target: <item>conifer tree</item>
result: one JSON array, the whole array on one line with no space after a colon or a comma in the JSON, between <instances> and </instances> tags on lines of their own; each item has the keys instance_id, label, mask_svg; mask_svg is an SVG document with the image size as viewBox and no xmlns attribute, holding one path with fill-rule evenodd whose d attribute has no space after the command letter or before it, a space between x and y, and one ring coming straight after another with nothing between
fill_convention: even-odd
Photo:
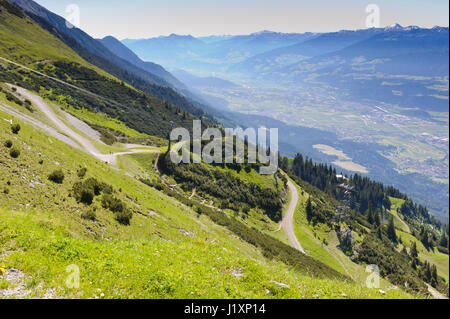
<instances>
[{"instance_id":1,"label":"conifer tree","mask_svg":"<svg viewBox=\"0 0 450 319\"><path fill-rule=\"evenodd\" d=\"M389 221L388 227L387 231L388 237L392 242L397 243L397 238L395 230L395 226L394 224L393 217L391 217Z\"/></svg>"},{"instance_id":2,"label":"conifer tree","mask_svg":"<svg viewBox=\"0 0 450 319\"><path fill-rule=\"evenodd\" d=\"M414 270L418 269L417 268L417 265L416 260L417 259L413 258L412 263L411 265Z\"/></svg>"},{"instance_id":3,"label":"conifer tree","mask_svg":"<svg viewBox=\"0 0 450 319\"><path fill-rule=\"evenodd\" d=\"M368 222L371 224L375 223L374 222L374 219L372 207L372 203L373 202L369 201L368 208L366 212Z\"/></svg>"},{"instance_id":4,"label":"conifer tree","mask_svg":"<svg viewBox=\"0 0 450 319\"><path fill-rule=\"evenodd\" d=\"M368 209L367 209L366 213L369 217L372 213L373 209L372 201L369 201L368 205Z\"/></svg>"},{"instance_id":5,"label":"conifer tree","mask_svg":"<svg viewBox=\"0 0 450 319\"><path fill-rule=\"evenodd\" d=\"M381 227L378 227L377 230L377 235L380 240L384 239L382 238L382 234Z\"/></svg>"},{"instance_id":6,"label":"conifer tree","mask_svg":"<svg viewBox=\"0 0 450 319\"><path fill-rule=\"evenodd\" d=\"M436 288L438 283L438 279L437 270L436 266L433 264L431 268L431 280L430 282L432 286Z\"/></svg>"},{"instance_id":7,"label":"conifer tree","mask_svg":"<svg viewBox=\"0 0 450 319\"><path fill-rule=\"evenodd\" d=\"M443 247L447 247L448 245L448 239L445 233L443 233L440 240L439 245Z\"/></svg>"},{"instance_id":8,"label":"conifer tree","mask_svg":"<svg viewBox=\"0 0 450 319\"><path fill-rule=\"evenodd\" d=\"M410 256L414 259L418 257L418 253L416 244L413 240L410 250Z\"/></svg>"},{"instance_id":9,"label":"conifer tree","mask_svg":"<svg viewBox=\"0 0 450 319\"><path fill-rule=\"evenodd\" d=\"M424 232L421 232L421 240L422 244L426 247L425 248L429 249L430 244L428 234L426 231L422 231Z\"/></svg>"},{"instance_id":10,"label":"conifer tree","mask_svg":"<svg viewBox=\"0 0 450 319\"><path fill-rule=\"evenodd\" d=\"M406 249L406 245L405 247L404 245L401 251L401 255L402 254L406 256L408 256L408 253Z\"/></svg>"},{"instance_id":11,"label":"conifer tree","mask_svg":"<svg viewBox=\"0 0 450 319\"><path fill-rule=\"evenodd\" d=\"M378 228L381 224L381 220L380 215L378 211L376 211L375 213L374 222L375 220L375 224Z\"/></svg>"},{"instance_id":12,"label":"conifer tree","mask_svg":"<svg viewBox=\"0 0 450 319\"><path fill-rule=\"evenodd\" d=\"M432 278L432 274L430 266L430 265L426 260L424 267L424 273L425 281L429 283L430 283Z\"/></svg>"},{"instance_id":13,"label":"conifer tree","mask_svg":"<svg viewBox=\"0 0 450 319\"><path fill-rule=\"evenodd\" d=\"M309 197L307 201L306 208L306 215L309 222L312 218L313 210L312 212L312 207L311 198Z\"/></svg>"}]
</instances>

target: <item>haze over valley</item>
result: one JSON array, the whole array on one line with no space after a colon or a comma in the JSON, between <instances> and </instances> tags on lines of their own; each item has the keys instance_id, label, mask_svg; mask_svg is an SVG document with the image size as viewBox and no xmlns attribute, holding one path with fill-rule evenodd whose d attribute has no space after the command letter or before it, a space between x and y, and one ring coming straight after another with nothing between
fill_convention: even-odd
<instances>
[{"instance_id":1,"label":"haze over valley","mask_svg":"<svg viewBox=\"0 0 450 319\"><path fill-rule=\"evenodd\" d=\"M223 113L234 112L241 114L229 116L242 119L240 124L250 126L258 119L264 124L282 123L281 151L291 156L300 151L316 160L331 163L346 173L362 173L388 184L395 185L421 202L442 218L448 216L448 171L449 166L448 103L448 28L438 27L427 29L414 26L403 27L397 24L386 28L338 31L330 33L312 33L288 34L266 31L240 36L221 36L199 37L174 35L145 39L126 39L121 41L142 59L159 63L200 96ZM316 144L325 144L346 153L351 160L342 162L336 156L320 151Z\"/></svg>"}]
</instances>

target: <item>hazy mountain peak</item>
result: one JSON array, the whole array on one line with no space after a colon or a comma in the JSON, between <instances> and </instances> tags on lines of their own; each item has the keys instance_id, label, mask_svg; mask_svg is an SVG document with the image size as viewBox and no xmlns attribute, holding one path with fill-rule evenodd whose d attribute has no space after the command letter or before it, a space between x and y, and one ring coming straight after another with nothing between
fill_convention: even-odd
<instances>
[{"instance_id":1,"label":"hazy mountain peak","mask_svg":"<svg viewBox=\"0 0 450 319\"><path fill-rule=\"evenodd\" d=\"M392 25L385 28L385 30L389 30L391 31L396 30L401 31L399 30L404 30L404 29L400 24L396 23Z\"/></svg>"},{"instance_id":2,"label":"hazy mountain peak","mask_svg":"<svg viewBox=\"0 0 450 319\"><path fill-rule=\"evenodd\" d=\"M252 33L250 34L253 35L258 35L271 34L278 33L273 31L267 30L263 30L258 32Z\"/></svg>"},{"instance_id":3,"label":"hazy mountain peak","mask_svg":"<svg viewBox=\"0 0 450 319\"><path fill-rule=\"evenodd\" d=\"M431 29L438 32L443 32L447 31L447 33L449 28L447 27L435 26Z\"/></svg>"},{"instance_id":4,"label":"hazy mountain peak","mask_svg":"<svg viewBox=\"0 0 450 319\"><path fill-rule=\"evenodd\" d=\"M191 35L180 35L173 33L169 35L168 38L178 38L189 39L193 39L195 38Z\"/></svg>"},{"instance_id":5,"label":"hazy mountain peak","mask_svg":"<svg viewBox=\"0 0 450 319\"><path fill-rule=\"evenodd\" d=\"M410 26L403 28L407 31L416 30L420 29L420 27L415 25L410 25Z\"/></svg>"},{"instance_id":6,"label":"hazy mountain peak","mask_svg":"<svg viewBox=\"0 0 450 319\"><path fill-rule=\"evenodd\" d=\"M106 36L101 40L107 40L116 41L120 42L118 39L113 36L109 35L110 36Z\"/></svg>"}]
</instances>

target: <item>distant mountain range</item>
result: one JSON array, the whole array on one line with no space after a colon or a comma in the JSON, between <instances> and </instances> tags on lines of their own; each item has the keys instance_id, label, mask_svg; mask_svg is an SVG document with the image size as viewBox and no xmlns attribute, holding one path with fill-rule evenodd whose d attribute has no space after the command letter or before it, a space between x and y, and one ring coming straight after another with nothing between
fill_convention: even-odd
<instances>
[{"instance_id":1,"label":"distant mountain range","mask_svg":"<svg viewBox=\"0 0 450 319\"><path fill-rule=\"evenodd\" d=\"M331 58L341 58L337 63L341 64L342 59L351 62L367 62L379 59L378 63L374 63L374 72L381 72L394 74L411 75L442 76L449 73L445 67L448 62L445 58L448 53L449 37L448 28L421 29L415 28L404 28L400 29L373 29L350 32L341 32L325 35L297 46L297 52L301 52L309 57L318 57L310 62L319 63ZM431 57L441 56L441 59L437 60Z\"/></svg>"},{"instance_id":2,"label":"distant mountain range","mask_svg":"<svg viewBox=\"0 0 450 319\"><path fill-rule=\"evenodd\" d=\"M216 36L196 38L189 35L184 36L172 34L171 36L136 40L126 39L122 41L142 59L152 61L175 68L188 69L207 72L216 72L225 71L260 74L282 67L295 64L303 60L343 50L341 54L365 55L370 54L365 58L389 58L395 56L400 56L402 52L419 49L423 53L428 51L431 55L448 51L448 28L440 27L425 29L415 26L402 27L398 24L384 28L377 28L358 30L345 30L329 33L317 33L287 34L268 31L263 31L249 35L229 36ZM431 64L431 74L436 74L438 62L434 59L426 60L426 56L418 57L414 59L425 59L424 62ZM423 74L423 70L429 66L422 64L421 69L418 73ZM421 41L415 41L416 37L421 37ZM410 65L407 65L409 72L411 72ZM439 69L444 69L445 65Z\"/></svg>"},{"instance_id":3,"label":"distant mountain range","mask_svg":"<svg viewBox=\"0 0 450 319\"><path fill-rule=\"evenodd\" d=\"M266 31L241 36L216 36L197 38L172 34L167 37L133 40L127 39L122 42L143 59L157 62L175 69L179 69L205 77L212 75L217 78L223 76L228 79L258 81L287 86L296 86L300 81L307 84L312 74L314 79L342 89L355 98L372 98L380 102L395 103L405 107L418 107L433 111L448 110L448 100L441 98L442 94L448 97L448 92L436 91L437 84L428 82L420 84L404 77L448 77L449 59L449 31L447 27L437 27L426 29L415 26L403 26L396 24L385 28L376 28L357 30L345 30L329 33L318 33L288 34ZM380 85L387 82L376 74L383 74L388 77L403 77L401 81L393 79L394 85L400 85L401 94L393 94L391 86ZM416 115L427 115L416 111Z\"/></svg>"},{"instance_id":4,"label":"distant mountain range","mask_svg":"<svg viewBox=\"0 0 450 319\"><path fill-rule=\"evenodd\" d=\"M175 68L186 68L187 65L195 69L203 69L208 72L211 66L215 66L216 70L232 64L240 62L254 55L278 48L290 45L316 37L317 35L313 33L295 34L287 34L268 31L264 31L248 35L230 36L215 36L198 38L188 35L183 36L173 34L169 36L146 39L126 39L122 42L135 52L140 57L145 60L152 61Z\"/></svg>"},{"instance_id":5,"label":"distant mountain range","mask_svg":"<svg viewBox=\"0 0 450 319\"><path fill-rule=\"evenodd\" d=\"M259 72L265 70L269 67L279 67L288 64L292 64L307 58L324 54L343 49L360 41L367 39L381 31L374 29L350 31L342 31L331 33L322 34L306 41L303 41L290 46L278 48L252 57L232 67L230 71L245 72Z\"/></svg>"}]
</instances>

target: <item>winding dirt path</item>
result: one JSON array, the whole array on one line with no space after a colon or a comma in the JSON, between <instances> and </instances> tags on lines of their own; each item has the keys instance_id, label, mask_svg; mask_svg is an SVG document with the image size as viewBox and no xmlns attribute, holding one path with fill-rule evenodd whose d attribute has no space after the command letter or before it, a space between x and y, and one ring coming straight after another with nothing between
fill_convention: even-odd
<instances>
[{"instance_id":1,"label":"winding dirt path","mask_svg":"<svg viewBox=\"0 0 450 319\"><path fill-rule=\"evenodd\" d=\"M287 211L280 226L285 232L288 237L291 246L295 248L300 251L306 255L307 254L302 247L295 234L294 228L293 221L295 210L298 203L299 197L298 191L294 184L288 179L288 186L290 191L292 195L291 202ZM349 277L353 279L353 277L349 271L346 266L335 253L315 238L311 237L314 242L324 248L333 258L337 260L344 270ZM306 195L309 197L309 194ZM280 229L276 230L279 231Z\"/></svg>"},{"instance_id":2,"label":"winding dirt path","mask_svg":"<svg viewBox=\"0 0 450 319\"><path fill-rule=\"evenodd\" d=\"M411 232L409 225L399 216L399 214L396 215L397 218L404 227L404 228L406 231L406 232L410 234Z\"/></svg>"},{"instance_id":3,"label":"winding dirt path","mask_svg":"<svg viewBox=\"0 0 450 319\"><path fill-rule=\"evenodd\" d=\"M47 133L49 135L77 149L82 150L81 146L70 138L60 133L54 128L32 117L25 114L21 113L14 108L4 104L0 104L0 110L20 120L28 123L32 126ZM11 121L8 119L2 119L9 122Z\"/></svg>"},{"instance_id":4,"label":"winding dirt path","mask_svg":"<svg viewBox=\"0 0 450 319\"><path fill-rule=\"evenodd\" d=\"M77 133L69 127L61 120L58 117L48 105L40 96L33 94L22 88L16 87L19 94L28 99L49 119L62 134L59 134L56 130L52 129L48 129L48 126L28 116L22 115L20 118L36 126L45 130L54 137L63 141L74 147L74 142L83 150L97 158L99 160L113 165L117 165L117 157L119 156L138 153L159 153L159 150L131 150L117 153L103 154L98 150L90 140ZM1 108L6 111L11 115L17 116L19 112L11 112L11 110L7 108ZM61 136L65 136L65 138L61 138Z\"/></svg>"},{"instance_id":5,"label":"winding dirt path","mask_svg":"<svg viewBox=\"0 0 450 319\"><path fill-rule=\"evenodd\" d=\"M303 254L307 255L297 238L295 234L294 227L294 214L299 200L299 196L298 191L294 184L288 179L288 187L291 194L291 200L288 208L285 214L281 225L287 236L290 243L292 247L298 250Z\"/></svg>"},{"instance_id":6,"label":"winding dirt path","mask_svg":"<svg viewBox=\"0 0 450 319\"><path fill-rule=\"evenodd\" d=\"M433 296L434 299L449 299L449 298L445 296L433 288L431 285L427 284L428 289L429 293Z\"/></svg>"}]
</instances>

